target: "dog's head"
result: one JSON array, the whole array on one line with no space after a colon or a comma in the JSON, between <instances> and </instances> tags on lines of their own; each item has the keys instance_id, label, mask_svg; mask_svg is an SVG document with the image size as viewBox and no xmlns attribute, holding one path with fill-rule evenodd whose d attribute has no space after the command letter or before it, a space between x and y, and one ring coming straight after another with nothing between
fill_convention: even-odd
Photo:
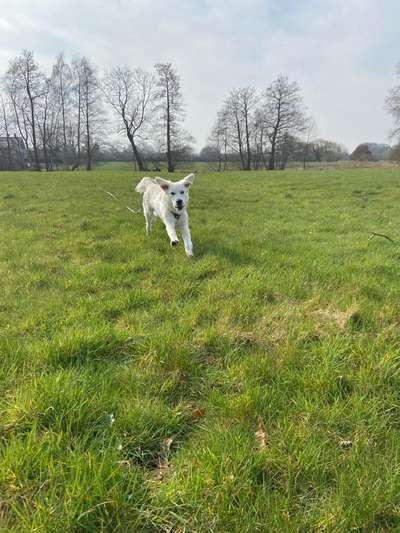
<instances>
[{"instance_id":1,"label":"dog's head","mask_svg":"<svg viewBox=\"0 0 400 533\"><path fill-rule=\"evenodd\" d=\"M190 174L178 182L172 182L159 177L154 178L154 181L158 184L168 197L171 203L173 208L179 211L183 210L188 205L189 199L189 189L193 182L194 174Z\"/></svg>"}]
</instances>

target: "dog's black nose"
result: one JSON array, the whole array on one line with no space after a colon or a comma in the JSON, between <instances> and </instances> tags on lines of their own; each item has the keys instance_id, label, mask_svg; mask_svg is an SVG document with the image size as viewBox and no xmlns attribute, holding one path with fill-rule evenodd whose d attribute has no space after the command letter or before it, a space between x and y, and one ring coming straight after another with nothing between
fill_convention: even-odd
<instances>
[{"instance_id":1,"label":"dog's black nose","mask_svg":"<svg viewBox=\"0 0 400 533\"><path fill-rule=\"evenodd\" d=\"M177 206L181 206L183 205L183 201L182 199L178 199L176 203L177 203Z\"/></svg>"}]
</instances>

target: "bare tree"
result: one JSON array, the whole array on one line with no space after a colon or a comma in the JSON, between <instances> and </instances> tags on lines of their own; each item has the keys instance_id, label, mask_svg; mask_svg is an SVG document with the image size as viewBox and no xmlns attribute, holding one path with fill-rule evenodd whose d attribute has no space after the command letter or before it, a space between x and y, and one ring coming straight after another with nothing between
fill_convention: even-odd
<instances>
[{"instance_id":1,"label":"bare tree","mask_svg":"<svg viewBox=\"0 0 400 533\"><path fill-rule=\"evenodd\" d=\"M223 111L229 119L229 142L230 148L238 152L241 163L241 167L244 171L245 165L245 160L243 139L244 135L239 98L238 90L232 90L224 105Z\"/></svg>"},{"instance_id":2,"label":"bare tree","mask_svg":"<svg viewBox=\"0 0 400 533\"><path fill-rule=\"evenodd\" d=\"M71 74L72 72L72 92L71 94L73 110L72 117L71 136L73 151L75 155L75 161L72 167L72 170L79 169L81 158L82 130L83 104L83 76L80 59L74 58L72 61Z\"/></svg>"},{"instance_id":3,"label":"bare tree","mask_svg":"<svg viewBox=\"0 0 400 533\"><path fill-rule=\"evenodd\" d=\"M13 72L7 72L3 79L3 83L6 97L10 104L12 109L12 118L15 128L18 132L21 139L28 152L28 160L30 155L29 150L29 136L27 116L29 109L28 100L25 94L21 91L19 82Z\"/></svg>"},{"instance_id":4,"label":"bare tree","mask_svg":"<svg viewBox=\"0 0 400 533\"><path fill-rule=\"evenodd\" d=\"M37 135L36 114L36 108L37 100L43 96L43 76L39 69L38 64L34 61L33 51L23 50L20 55L10 63L6 76L8 86L12 88L14 97L16 102L21 100L28 104L29 110L28 112L25 105L20 107L25 130L29 131L29 135L32 142L34 157L35 170L40 171L39 151Z\"/></svg>"},{"instance_id":5,"label":"bare tree","mask_svg":"<svg viewBox=\"0 0 400 533\"><path fill-rule=\"evenodd\" d=\"M393 116L394 120L394 127L391 133L392 137L400 137L400 84L390 90L385 102L385 107L388 112ZM400 80L400 62L397 66L397 75Z\"/></svg>"},{"instance_id":6,"label":"bare tree","mask_svg":"<svg viewBox=\"0 0 400 533\"><path fill-rule=\"evenodd\" d=\"M13 168L13 162L11 144L9 127L10 119L10 112L2 94L0 98L1 100L1 113L2 121L1 128L4 132L6 138L7 148L7 169L10 170Z\"/></svg>"},{"instance_id":7,"label":"bare tree","mask_svg":"<svg viewBox=\"0 0 400 533\"><path fill-rule=\"evenodd\" d=\"M103 90L106 100L111 106L119 118L122 124L133 151L134 160L137 164L140 171L144 171L144 163L137 144L137 138L143 137L150 122L150 114L154 100L154 76L141 69L130 70L128 67L115 67L105 75L103 82Z\"/></svg>"},{"instance_id":8,"label":"bare tree","mask_svg":"<svg viewBox=\"0 0 400 533\"><path fill-rule=\"evenodd\" d=\"M255 123L254 116L255 107L257 102L256 90L252 87L246 87L232 90L226 99L217 119L217 130L221 130L225 136L228 147L239 155L242 170L250 170L252 161L252 140Z\"/></svg>"},{"instance_id":9,"label":"bare tree","mask_svg":"<svg viewBox=\"0 0 400 533\"><path fill-rule=\"evenodd\" d=\"M72 126L71 121L72 120L71 113L73 80L72 69L65 60L62 53L56 57L56 62L53 67L51 78L51 84L53 104L60 116L59 124L62 147L62 157L65 168L68 166L69 154L71 150L69 135Z\"/></svg>"},{"instance_id":10,"label":"bare tree","mask_svg":"<svg viewBox=\"0 0 400 533\"><path fill-rule=\"evenodd\" d=\"M174 172L173 152L181 149L185 143L184 139L189 137L187 133L182 130L181 125L184 118L183 100L180 82L180 78L177 72L173 67L171 63L157 63L155 66L157 77L157 90L155 96L158 103L157 108L164 133L168 166L168 172Z\"/></svg>"},{"instance_id":11,"label":"bare tree","mask_svg":"<svg viewBox=\"0 0 400 533\"><path fill-rule=\"evenodd\" d=\"M45 167L48 172L50 169L48 153L47 146L48 139L47 138L47 128L49 109L49 103L50 81L51 80L47 79L45 85L43 96L40 100L36 109L37 115L37 119L38 129L42 143L42 149Z\"/></svg>"},{"instance_id":12,"label":"bare tree","mask_svg":"<svg viewBox=\"0 0 400 533\"><path fill-rule=\"evenodd\" d=\"M293 136L304 130L305 120L304 108L299 86L296 82L289 82L288 78L280 75L264 92L260 111L263 118L263 125L270 144L270 151L268 167L270 171L275 169L278 145L289 135Z\"/></svg>"},{"instance_id":13,"label":"bare tree","mask_svg":"<svg viewBox=\"0 0 400 533\"><path fill-rule=\"evenodd\" d=\"M268 141L265 129L264 120L264 116L259 107L254 112L253 140L253 149L254 153L253 162L253 168L256 169L262 168L266 168L265 151L265 145Z\"/></svg>"},{"instance_id":14,"label":"bare tree","mask_svg":"<svg viewBox=\"0 0 400 533\"><path fill-rule=\"evenodd\" d=\"M255 88L251 87L246 87L238 90L239 107L244 125L244 140L246 151L246 157L244 170L250 170L252 158L250 142L252 133L251 131L254 126L254 121L253 112L257 102L257 100Z\"/></svg>"},{"instance_id":15,"label":"bare tree","mask_svg":"<svg viewBox=\"0 0 400 533\"><path fill-rule=\"evenodd\" d=\"M264 93L260 100L254 87L246 87L232 90L224 103L212 132L210 139L212 145L218 146L219 138L218 133L223 131L231 158L239 157L242 170L249 170L253 168L267 167L274 170L278 164L281 169L285 167L288 160L298 148L299 144L297 136L304 131L306 122L300 90L296 83L290 83L287 78L279 76ZM223 123L225 127L221 128L221 117L224 117ZM266 161L268 155L268 166Z\"/></svg>"},{"instance_id":16,"label":"bare tree","mask_svg":"<svg viewBox=\"0 0 400 533\"><path fill-rule=\"evenodd\" d=\"M229 121L227 113L223 110L217 113L217 119L212 129L211 133L209 137L208 142L211 147L215 149L218 155L218 170L221 171L223 162L223 169L225 172L227 165L227 150L228 144L229 126L228 121Z\"/></svg>"},{"instance_id":17,"label":"bare tree","mask_svg":"<svg viewBox=\"0 0 400 533\"><path fill-rule=\"evenodd\" d=\"M94 153L98 147L96 140L100 127L100 124L102 120L100 103L101 103L99 84L95 67L90 63L88 59L84 57L79 61L79 75L80 95L82 102L82 116L84 123L84 132L86 159L86 170L91 170Z\"/></svg>"},{"instance_id":18,"label":"bare tree","mask_svg":"<svg viewBox=\"0 0 400 533\"><path fill-rule=\"evenodd\" d=\"M48 77L45 81L44 85L42 98L38 101L37 110L37 122L40 135L42 152L46 170L48 171L53 169L53 157L58 151L60 143L57 142L58 138L58 134L62 132L58 118L59 112L58 103L54 98L52 79ZM63 150L63 156L65 153Z\"/></svg>"},{"instance_id":19,"label":"bare tree","mask_svg":"<svg viewBox=\"0 0 400 533\"><path fill-rule=\"evenodd\" d=\"M303 169L306 170L306 164L309 159L313 143L316 138L317 134L317 126L314 118L310 116L306 118L305 123L303 147Z\"/></svg>"}]
</instances>

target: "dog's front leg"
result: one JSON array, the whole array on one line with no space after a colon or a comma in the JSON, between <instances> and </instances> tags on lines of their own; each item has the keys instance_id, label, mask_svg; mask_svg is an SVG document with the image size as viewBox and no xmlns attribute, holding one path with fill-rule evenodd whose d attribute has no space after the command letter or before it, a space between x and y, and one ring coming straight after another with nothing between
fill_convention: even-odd
<instances>
[{"instance_id":1,"label":"dog's front leg","mask_svg":"<svg viewBox=\"0 0 400 533\"><path fill-rule=\"evenodd\" d=\"M185 217L182 221L182 238L184 243L185 251L185 252L188 257L192 257L194 255L193 252L193 246L191 238L191 235L189 227L188 218L186 215Z\"/></svg>"},{"instance_id":2,"label":"dog's front leg","mask_svg":"<svg viewBox=\"0 0 400 533\"><path fill-rule=\"evenodd\" d=\"M166 220L165 221L165 225L167 233L170 239L170 242L171 246L176 246L179 244L179 240L176 231L176 225L175 221L176 220L172 221L168 219Z\"/></svg>"}]
</instances>

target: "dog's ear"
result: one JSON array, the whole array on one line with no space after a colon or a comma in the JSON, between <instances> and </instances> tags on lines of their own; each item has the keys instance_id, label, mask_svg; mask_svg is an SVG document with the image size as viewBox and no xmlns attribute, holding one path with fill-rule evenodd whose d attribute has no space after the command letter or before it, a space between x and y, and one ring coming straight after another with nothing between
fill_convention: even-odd
<instances>
[{"instance_id":1,"label":"dog's ear","mask_svg":"<svg viewBox=\"0 0 400 533\"><path fill-rule=\"evenodd\" d=\"M191 173L182 180L183 183L185 187L189 188L192 184L194 179L194 175L195 174Z\"/></svg>"},{"instance_id":2,"label":"dog's ear","mask_svg":"<svg viewBox=\"0 0 400 533\"><path fill-rule=\"evenodd\" d=\"M164 191L167 191L169 189L170 183L166 180L160 177L155 177L154 180Z\"/></svg>"}]
</instances>

